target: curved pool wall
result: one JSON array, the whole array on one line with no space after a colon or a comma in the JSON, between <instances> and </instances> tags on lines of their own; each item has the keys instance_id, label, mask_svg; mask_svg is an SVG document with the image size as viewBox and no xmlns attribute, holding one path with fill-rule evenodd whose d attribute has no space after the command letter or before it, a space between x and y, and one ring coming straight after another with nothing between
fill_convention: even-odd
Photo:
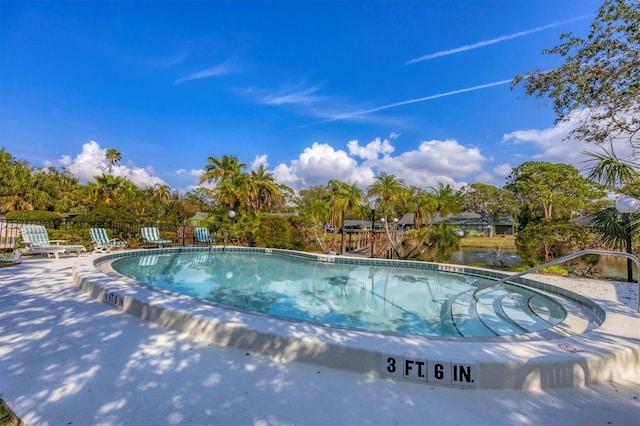
<instances>
[{"instance_id":1,"label":"curved pool wall","mask_svg":"<svg viewBox=\"0 0 640 426\"><path fill-rule=\"evenodd\" d=\"M597 304L585 297L559 287L520 277L512 281L567 301L569 313L575 313L576 303L582 307L580 313L568 315L566 321L551 329L521 335L469 338L393 335L332 327L283 319L232 309L164 291L154 290L145 285L134 285L116 273L103 273L97 266L121 257L211 250L210 248L176 248L121 252L82 260L74 267L73 278L76 285L93 297L127 313L211 341L269 355L282 362L307 362L374 375L430 384L480 389L486 388L539 389L558 387L578 386L637 378L640 373L640 343L632 330L629 338L613 338L620 332L610 333L607 313ZM274 249L231 247L226 251L287 255L321 262L431 269L485 278L500 279L509 274L467 266L322 255Z\"/></svg>"}]
</instances>

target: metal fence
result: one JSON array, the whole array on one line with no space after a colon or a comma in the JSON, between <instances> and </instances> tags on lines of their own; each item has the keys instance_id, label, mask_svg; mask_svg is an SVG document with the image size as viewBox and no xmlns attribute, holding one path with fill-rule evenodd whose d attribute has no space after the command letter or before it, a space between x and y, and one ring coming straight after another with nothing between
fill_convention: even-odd
<instances>
[{"instance_id":1,"label":"metal fence","mask_svg":"<svg viewBox=\"0 0 640 426\"><path fill-rule=\"evenodd\" d=\"M105 228L109 238L118 238L127 242L130 248L142 247L143 243L140 229L144 227L157 227L160 231L162 237L171 240L176 244L183 245L194 245L193 226L172 223L152 222L93 222L71 219L72 220L59 219L34 221L36 220L22 220L0 219L0 252L11 252L24 246L21 235L21 225L43 225L47 230L50 239L66 240L70 244L83 244L90 252L93 248L89 228Z\"/></svg>"}]
</instances>

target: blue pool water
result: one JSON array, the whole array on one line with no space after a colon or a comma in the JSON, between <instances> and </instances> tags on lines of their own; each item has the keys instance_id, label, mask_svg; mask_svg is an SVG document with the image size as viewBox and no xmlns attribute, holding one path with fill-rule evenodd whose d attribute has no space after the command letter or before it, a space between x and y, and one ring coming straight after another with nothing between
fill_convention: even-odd
<instances>
[{"instance_id":1,"label":"blue pool water","mask_svg":"<svg viewBox=\"0 0 640 426\"><path fill-rule=\"evenodd\" d=\"M470 337L512 335L540 331L560 323L567 315L560 303L548 296L517 285L504 284L478 289L491 281L485 278L441 271L399 267L344 264L273 254L211 250L213 251L173 252L117 258L110 265L116 272L150 286L233 308L289 319L371 331L418 335Z\"/></svg>"}]
</instances>

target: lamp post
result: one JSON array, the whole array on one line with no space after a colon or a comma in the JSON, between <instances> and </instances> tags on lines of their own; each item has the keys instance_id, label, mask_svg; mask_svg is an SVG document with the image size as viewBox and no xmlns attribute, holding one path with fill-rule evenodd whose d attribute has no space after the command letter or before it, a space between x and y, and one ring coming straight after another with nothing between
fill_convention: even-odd
<instances>
[{"instance_id":1,"label":"lamp post","mask_svg":"<svg viewBox=\"0 0 640 426\"><path fill-rule=\"evenodd\" d=\"M631 231L630 214L635 212L640 211L640 200L630 197L621 197L616 200L615 204L616 210L622 213L623 217L626 236L626 249L627 253L632 254L632 238ZM627 272L628 282L633 282L633 272L631 259L627 259Z\"/></svg>"},{"instance_id":2,"label":"lamp post","mask_svg":"<svg viewBox=\"0 0 640 426\"><path fill-rule=\"evenodd\" d=\"M371 210L371 252L370 257L373 258L374 256L374 238L375 216L375 211L377 207L377 199L374 199L370 201L369 206Z\"/></svg>"},{"instance_id":3,"label":"lamp post","mask_svg":"<svg viewBox=\"0 0 640 426\"><path fill-rule=\"evenodd\" d=\"M236 212L232 209L230 209L227 214L230 220L233 222L236 215ZM225 231L224 239L224 243L223 250L227 247L228 242L229 230Z\"/></svg>"}]
</instances>

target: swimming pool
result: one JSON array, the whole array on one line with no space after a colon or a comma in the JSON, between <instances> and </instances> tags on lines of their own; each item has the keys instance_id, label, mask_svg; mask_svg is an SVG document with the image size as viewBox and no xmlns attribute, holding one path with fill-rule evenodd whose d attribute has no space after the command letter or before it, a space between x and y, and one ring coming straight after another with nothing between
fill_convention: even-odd
<instances>
[{"instance_id":1,"label":"swimming pool","mask_svg":"<svg viewBox=\"0 0 640 426\"><path fill-rule=\"evenodd\" d=\"M471 273L461 266L406 262L389 262L268 250L217 250L176 251L118 258L110 262L110 268L129 279L153 288L244 311L297 321L376 332L429 336L477 338L520 335L552 329L567 318L567 309L552 295L514 284L489 285L491 278L476 270Z\"/></svg>"},{"instance_id":2,"label":"swimming pool","mask_svg":"<svg viewBox=\"0 0 640 426\"><path fill-rule=\"evenodd\" d=\"M578 293L580 286L573 286L574 290L491 270L458 265L335 256L263 248L221 247L213 248L178 247L172 248L122 252L80 259L73 269L73 280L85 293L125 313L216 343L270 356L277 362L305 362L369 374L438 385L449 385L472 388L500 388L537 389L562 386L575 386L610 380L612 370L618 377L627 377L637 370L636 354L640 353L640 345L620 345L618 341L592 341L593 333L606 335L608 313L598 304ZM189 288L199 281L199 294L217 296L218 300L202 300L176 292L179 287L186 287L182 276L188 276ZM451 313L440 317L449 333L430 334L432 329L420 323L438 322L425 314L438 311ZM246 281L255 292L237 292L223 286L223 281ZM125 277L111 266L130 262L139 275L135 278ZM327 293L337 293L342 304L312 297L314 286ZM431 292L422 310L414 291L418 287L429 287ZM276 311L255 312L249 309L250 298L262 306L279 307ZM159 288L142 282L158 274L170 289ZM498 295L506 288L491 283L507 277L514 290ZM452 281L447 285L430 282L433 271ZM331 325L325 315L347 318L348 324ZM399 305L392 295L407 292L407 306ZM303 318L284 317L294 304ZM358 324L366 316L377 320L373 327ZM531 329L508 332L505 323ZM481 322L486 332L468 334ZM273 293L283 293L288 297L276 303ZM230 258L246 259L233 269ZM267 263L249 261L254 255L262 256ZM226 307L232 300L241 301L240 307ZM287 268L293 272L286 282L282 278ZM309 264L314 270L313 280L309 280ZM450 288L436 295L437 286ZM513 306L528 307L518 311Z\"/></svg>"}]
</instances>

